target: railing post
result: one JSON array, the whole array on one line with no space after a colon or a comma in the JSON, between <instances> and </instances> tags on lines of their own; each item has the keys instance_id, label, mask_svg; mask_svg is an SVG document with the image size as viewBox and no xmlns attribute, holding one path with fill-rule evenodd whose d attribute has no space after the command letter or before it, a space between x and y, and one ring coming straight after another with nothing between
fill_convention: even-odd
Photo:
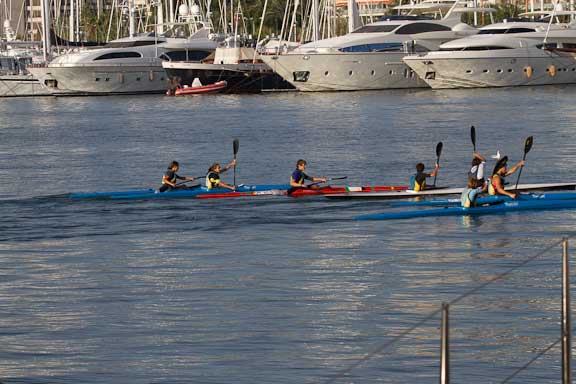
<instances>
[{"instance_id":1,"label":"railing post","mask_svg":"<svg viewBox=\"0 0 576 384\"><path fill-rule=\"evenodd\" d=\"M562 384L572 384L571 355L571 333L570 300L570 278L569 269L568 246L568 240L564 237L562 244L563 251L562 272L562 327L561 331L562 339Z\"/></svg>"},{"instance_id":2,"label":"railing post","mask_svg":"<svg viewBox=\"0 0 576 384\"><path fill-rule=\"evenodd\" d=\"M442 303L442 314L441 337L441 359L440 380L440 384L450 384L449 371L449 364L450 366L449 357L449 303Z\"/></svg>"}]
</instances>

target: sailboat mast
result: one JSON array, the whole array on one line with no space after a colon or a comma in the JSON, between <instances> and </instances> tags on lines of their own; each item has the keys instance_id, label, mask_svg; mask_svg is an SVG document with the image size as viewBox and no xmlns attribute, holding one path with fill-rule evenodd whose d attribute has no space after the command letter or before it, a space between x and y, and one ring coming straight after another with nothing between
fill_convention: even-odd
<instances>
[{"instance_id":1,"label":"sailboat mast","mask_svg":"<svg viewBox=\"0 0 576 384\"><path fill-rule=\"evenodd\" d=\"M51 33L50 29L51 23L51 13L50 0L42 0L41 14L42 18L43 34L42 39L43 37L43 57L45 62L49 62L51 54L51 41L50 37Z\"/></svg>"}]
</instances>

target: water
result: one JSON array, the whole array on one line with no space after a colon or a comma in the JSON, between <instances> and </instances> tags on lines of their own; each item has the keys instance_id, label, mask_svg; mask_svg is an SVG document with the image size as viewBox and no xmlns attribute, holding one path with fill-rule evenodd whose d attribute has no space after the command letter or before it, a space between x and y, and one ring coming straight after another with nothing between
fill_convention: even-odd
<instances>
[{"instance_id":1,"label":"water","mask_svg":"<svg viewBox=\"0 0 576 384\"><path fill-rule=\"evenodd\" d=\"M531 212L472 218L447 217L391 222L356 222L354 215L385 210L381 202L339 202L320 198L298 199L276 198L212 201L177 200L85 201L68 199L67 193L155 187L171 159L181 162L181 175L203 175L212 162L230 162L234 137L239 139L237 183L286 183L297 159L306 158L312 176L348 176L347 185L406 184L417 161L433 167L437 141L444 142L438 185L463 184L471 156L470 125L476 125L478 151L488 156L499 150L513 162L521 160L525 137L534 135L534 145L522 174L522 182L573 182L576 156L573 134L576 118L572 103L576 86L464 91L403 91L314 94L287 93L256 95L171 98L160 96L130 97L5 99L0 102L0 176L4 181L0 187L0 379L6 383L384 383L438 381L440 303L460 299L451 306L452 378L455 382L499 384L560 338L560 245L537 256L564 236L573 236L574 211ZM560 348L557 344L509 382L542 383L560 381ZM500 276L499 280L475 292L468 291ZM511 271L518 263L536 256L529 264ZM231 183L234 174L229 170L223 181Z\"/></svg>"}]
</instances>

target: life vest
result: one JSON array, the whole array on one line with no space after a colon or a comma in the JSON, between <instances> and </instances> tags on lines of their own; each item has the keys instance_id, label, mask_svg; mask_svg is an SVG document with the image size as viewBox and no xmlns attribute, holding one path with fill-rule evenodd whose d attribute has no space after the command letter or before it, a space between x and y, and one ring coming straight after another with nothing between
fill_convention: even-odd
<instances>
[{"instance_id":1,"label":"life vest","mask_svg":"<svg viewBox=\"0 0 576 384\"><path fill-rule=\"evenodd\" d=\"M215 172L211 171L206 177L206 186L208 189L217 188L221 182L219 174Z\"/></svg>"},{"instance_id":2,"label":"life vest","mask_svg":"<svg viewBox=\"0 0 576 384\"><path fill-rule=\"evenodd\" d=\"M176 183L178 175L173 171L170 169L168 169L164 176L168 177L167 178L167 182L168 181L172 183ZM169 185L165 183L164 177L163 176L162 183L163 184Z\"/></svg>"},{"instance_id":3,"label":"life vest","mask_svg":"<svg viewBox=\"0 0 576 384\"><path fill-rule=\"evenodd\" d=\"M410 189L417 192L419 191L423 191L426 187L426 175L423 173L418 173L414 175L413 175L410 180Z\"/></svg>"},{"instance_id":4,"label":"life vest","mask_svg":"<svg viewBox=\"0 0 576 384\"><path fill-rule=\"evenodd\" d=\"M503 176L495 174L490 179L488 190L489 195L494 196L498 194L494 186L494 177L496 176L500 177L502 189L503 188L505 184L505 180Z\"/></svg>"},{"instance_id":5,"label":"life vest","mask_svg":"<svg viewBox=\"0 0 576 384\"><path fill-rule=\"evenodd\" d=\"M299 184L302 184L306 178L307 177L305 173L303 171L295 170L292 174L290 178L290 181L293 181ZM297 181L294 177L296 176L299 177Z\"/></svg>"}]
</instances>

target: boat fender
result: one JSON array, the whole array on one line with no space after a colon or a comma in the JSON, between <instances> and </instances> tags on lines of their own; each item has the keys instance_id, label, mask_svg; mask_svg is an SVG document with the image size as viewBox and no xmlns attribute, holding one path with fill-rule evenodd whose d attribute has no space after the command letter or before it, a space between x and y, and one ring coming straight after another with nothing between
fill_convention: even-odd
<instances>
[{"instance_id":1,"label":"boat fender","mask_svg":"<svg viewBox=\"0 0 576 384\"><path fill-rule=\"evenodd\" d=\"M552 64L548 66L548 72L550 77L554 77L556 73L556 69L554 65Z\"/></svg>"},{"instance_id":2,"label":"boat fender","mask_svg":"<svg viewBox=\"0 0 576 384\"><path fill-rule=\"evenodd\" d=\"M527 66L525 67L524 68L524 73L526 77L527 78L531 78L533 73L533 68L531 66Z\"/></svg>"}]
</instances>

